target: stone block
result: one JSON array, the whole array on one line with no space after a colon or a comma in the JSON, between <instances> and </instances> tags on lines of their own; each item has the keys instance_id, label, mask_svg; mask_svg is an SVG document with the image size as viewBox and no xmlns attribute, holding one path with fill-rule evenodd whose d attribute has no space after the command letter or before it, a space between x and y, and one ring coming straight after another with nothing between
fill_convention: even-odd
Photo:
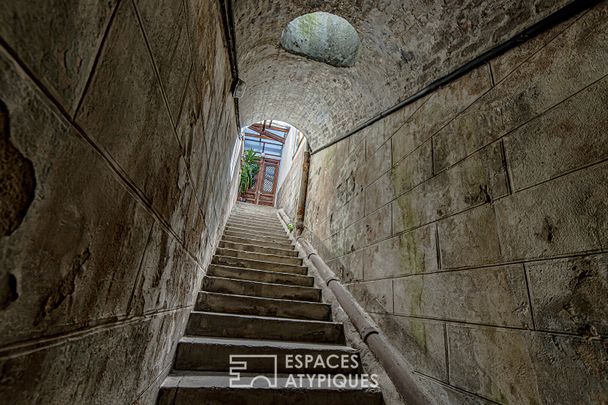
<instances>
[{"instance_id":1,"label":"stone block","mask_svg":"<svg viewBox=\"0 0 608 405\"><path fill-rule=\"evenodd\" d=\"M396 162L390 172L391 182L395 191L395 195L400 195L410 190L433 176L432 159L432 145L430 141L427 141L402 160Z\"/></svg>"},{"instance_id":2,"label":"stone block","mask_svg":"<svg viewBox=\"0 0 608 405\"><path fill-rule=\"evenodd\" d=\"M477 266L502 263L502 256L495 212L492 205L486 204L445 219L438 222L438 242L440 249L442 268L447 269Z\"/></svg>"},{"instance_id":3,"label":"stone block","mask_svg":"<svg viewBox=\"0 0 608 405\"><path fill-rule=\"evenodd\" d=\"M331 236L324 242L325 247L329 255L326 259L332 259L341 256L345 254L344 245L344 231L342 230Z\"/></svg>"},{"instance_id":4,"label":"stone block","mask_svg":"<svg viewBox=\"0 0 608 405\"><path fill-rule=\"evenodd\" d=\"M428 397L433 399L433 403L437 405L451 405L455 404L478 405L484 405L495 404L495 402L486 400L480 397L446 384L440 382L436 380L422 375L418 374L415 376L417 384L420 388Z\"/></svg>"},{"instance_id":5,"label":"stone block","mask_svg":"<svg viewBox=\"0 0 608 405\"><path fill-rule=\"evenodd\" d=\"M443 381L447 380L446 352L444 326L442 322L396 316L387 314L371 314L372 317L382 331L388 338L394 347L399 348L400 352L412 366L414 370Z\"/></svg>"},{"instance_id":6,"label":"stone block","mask_svg":"<svg viewBox=\"0 0 608 405\"><path fill-rule=\"evenodd\" d=\"M454 325L448 325L448 335L450 362L450 380L453 385L500 403L601 403L606 401L606 384L605 377L608 366L608 357L602 343L572 336L554 335L537 332Z\"/></svg>"},{"instance_id":7,"label":"stone block","mask_svg":"<svg viewBox=\"0 0 608 405\"><path fill-rule=\"evenodd\" d=\"M427 95L405 106L391 114L387 116L383 119L384 123L384 135L385 139L391 138L418 110L427 100L430 96Z\"/></svg>"},{"instance_id":8,"label":"stone block","mask_svg":"<svg viewBox=\"0 0 608 405\"><path fill-rule=\"evenodd\" d=\"M438 270L436 241L435 236L435 226L431 225L417 229L383 241L364 249L361 258L364 264L364 280L370 280L382 278L397 277L406 275L437 271Z\"/></svg>"},{"instance_id":9,"label":"stone block","mask_svg":"<svg viewBox=\"0 0 608 405\"><path fill-rule=\"evenodd\" d=\"M390 206L387 205L357 222L351 225L344 230L343 248L345 252L351 252L363 248L391 236L391 215Z\"/></svg>"},{"instance_id":10,"label":"stone block","mask_svg":"<svg viewBox=\"0 0 608 405\"><path fill-rule=\"evenodd\" d=\"M608 127L608 114L605 109L608 104L608 78L604 78L523 126L504 138L505 148L513 189L517 190L529 187L581 167L606 159L608 155L608 137L605 132Z\"/></svg>"},{"instance_id":11,"label":"stone block","mask_svg":"<svg viewBox=\"0 0 608 405\"><path fill-rule=\"evenodd\" d=\"M385 142L385 119L381 119L370 126L367 132L365 140L366 154L366 159L370 159L375 153Z\"/></svg>"},{"instance_id":12,"label":"stone block","mask_svg":"<svg viewBox=\"0 0 608 405\"><path fill-rule=\"evenodd\" d=\"M179 169L175 162L179 161L181 151L164 102L156 75L132 3L124 2L120 6L108 36L92 81L76 119L88 135L108 154L112 157L146 196L156 211L167 220L175 208L175 203L179 198Z\"/></svg>"},{"instance_id":13,"label":"stone block","mask_svg":"<svg viewBox=\"0 0 608 405\"><path fill-rule=\"evenodd\" d=\"M528 38L525 42L518 44L518 46L495 58L490 61L494 82L499 83L502 81L528 59L560 35L582 16L578 15L566 21L553 27L537 36L532 38Z\"/></svg>"},{"instance_id":14,"label":"stone block","mask_svg":"<svg viewBox=\"0 0 608 405\"><path fill-rule=\"evenodd\" d=\"M171 365L177 340L181 337L189 309L166 313L155 318L146 318L95 329L68 339L56 339L52 345L39 347L0 357L0 363L5 381L0 387L0 394L7 403L16 404L28 404L44 402L61 403L131 403L158 377ZM73 370L87 370L77 374Z\"/></svg>"},{"instance_id":15,"label":"stone block","mask_svg":"<svg viewBox=\"0 0 608 405\"><path fill-rule=\"evenodd\" d=\"M117 0L112 0L101 2L93 0L78 1L40 0L33 0L25 2L18 0L3 1L0 17L0 36L20 57L49 91L63 106L70 114L74 114L85 87L112 13L116 6Z\"/></svg>"},{"instance_id":16,"label":"stone block","mask_svg":"<svg viewBox=\"0 0 608 405\"><path fill-rule=\"evenodd\" d=\"M432 146L429 140L419 148L402 160L394 165L391 170L383 175L377 180L367 187L366 192L366 213L370 213L381 206L391 201L396 197L410 190L431 177L432 177Z\"/></svg>"},{"instance_id":17,"label":"stone block","mask_svg":"<svg viewBox=\"0 0 608 405\"><path fill-rule=\"evenodd\" d=\"M376 281L354 282L356 283L347 284L346 287L355 299L361 306L366 311L370 313L393 313L393 307L392 280L374 280Z\"/></svg>"},{"instance_id":18,"label":"stone block","mask_svg":"<svg viewBox=\"0 0 608 405\"><path fill-rule=\"evenodd\" d=\"M170 112L174 122L178 121L181 106L192 62L190 44L184 3L167 0L162 1L142 0L137 0L136 4L151 52L163 86Z\"/></svg>"},{"instance_id":19,"label":"stone block","mask_svg":"<svg viewBox=\"0 0 608 405\"><path fill-rule=\"evenodd\" d=\"M525 264L529 279L530 293L536 328L549 331L577 333L593 337L599 334L608 336L608 255L603 254L591 256L535 262Z\"/></svg>"},{"instance_id":20,"label":"stone block","mask_svg":"<svg viewBox=\"0 0 608 405\"><path fill-rule=\"evenodd\" d=\"M87 325L97 320L126 315L128 304L137 274L139 264L153 220L143 206L131 196L95 150L77 134L53 107L45 103L45 98L5 53L1 53L0 98L7 105L10 121L10 141L32 164L36 180L33 198L19 226L9 235L1 238L0 247L3 253L0 265L2 279L7 271L14 276L14 300L1 303L5 308L0 311L0 322L6 326L1 343L6 344L58 333Z\"/></svg>"},{"instance_id":21,"label":"stone block","mask_svg":"<svg viewBox=\"0 0 608 405\"><path fill-rule=\"evenodd\" d=\"M340 166L336 167L336 171L331 171L329 167L326 170L328 181L324 187L333 189L327 194L320 194L322 195L335 196L340 205L344 205L356 195L362 192L366 184L367 179L365 169L367 165L365 158L365 149L362 148L357 150L342 161ZM332 187L332 181L337 181L336 186Z\"/></svg>"},{"instance_id":22,"label":"stone block","mask_svg":"<svg viewBox=\"0 0 608 405\"><path fill-rule=\"evenodd\" d=\"M391 202L395 197L395 193L393 183L392 184L391 172L387 172L367 187L364 192L365 199L364 210L367 215L379 208Z\"/></svg>"},{"instance_id":23,"label":"stone block","mask_svg":"<svg viewBox=\"0 0 608 405\"><path fill-rule=\"evenodd\" d=\"M392 137L392 157L394 162L399 161L417 148L464 110L492 87L490 71L487 65L476 69L457 80L436 91L425 99L422 104L411 117Z\"/></svg>"},{"instance_id":24,"label":"stone block","mask_svg":"<svg viewBox=\"0 0 608 405\"><path fill-rule=\"evenodd\" d=\"M364 142L367 136L371 129L367 127L355 133L349 137L347 142L348 146L348 153L352 153L366 146Z\"/></svg>"},{"instance_id":25,"label":"stone block","mask_svg":"<svg viewBox=\"0 0 608 405\"><path fill-rule=\"evenodd\" d=\"M495 208L502 254L507 261L557 256L598 250L608 246L608 206L605 199L608 194L608 164L604 163L556 179L514 194L495 203Z\"/></svg>"},{"instance_id":26,"label":"stone block","mask_svg":"<svg viewBox=\"0 0 608 405\"><path fill-rule=\"evenodd\" d=\"M364 162L359 162L357 168L356 175L362 186L364 187L370 184L391 168L391 142L390 140L383 144L369 157Z\"/></svg>"},{"instance_id":27,"label":"stone block","mask_svg":"<svg viewBox=\"0 0 608 405\"><path fill-rule=\"evenodd\" d=\"M434 136L435 156L435 169L442 169L454 164L484 146L494 141L598 80L608 74L608 65L604 62L608 54L608 8L604 5L595 8L586 14L576 23L520 66L503 81L478 100L464 113L453 121Z\"/></svg>"},{"instance_id":28,"label":"stone block","mask_svg":"<svg viewBox=\"0 0 608 405\"><path fill-rule=\"evenodd\" d=\"M346 227L358 221L363 218L366 214L365 209L365 193L360 193L354 196L346 205L341 208L339 208L335 211L342 211L345 213L344 218L343 227Z\"/></svg>"},{"instance_id":29,"label":"stone block","mask_svg":"<svg viewBox=\"0 0 608 405\"><path fill-rule=\"evenodd\" d=\"M358 281L363 280L363 271L365 250L359 250L340 257L327 263L328 265L340 280L344 283L350 283L354 281Z\"/></svg>"},{"instance_id":30,"label":"stone block","mask_svg":"<svg viewBox=\"0 0 608 405\"><path fill-rule=\"evenodd\" d=\"M501 148L499 144L493 144L446 171L439 174L398 198L392 203L393 215L393 231L397 233L423 225L437 220L492 201L507 194L508 190L505 169L503 165Z\"/></svg>"},{"instance_id":31,"label":"stone block","mask_svg":"<svg viewBox=\"0 0 608 405\"><path fill-rule=\"evenodd\" d=\"M452 320L473 323L490 324L500 326L526 327L532 326L524 272L521 265L466 270L422 275L414 275L394 280L394 314Z\"/></svg>"},{"instance_id":32,"label":"stone block","mask_svg":"<svg viewBox=\"0 0 608 405\"><path fill-rule=\"evenodd\" d=\"M132 304L133 309L137 314L142 314L184 306L193 305L194 301L194 295L198 289L200 279L202 278L202 273L196 263L175 238L167 233L165 229L156 222L149 237L144 255L141 261L138 281L133 293Z\"/></svg>"}]
</instances>

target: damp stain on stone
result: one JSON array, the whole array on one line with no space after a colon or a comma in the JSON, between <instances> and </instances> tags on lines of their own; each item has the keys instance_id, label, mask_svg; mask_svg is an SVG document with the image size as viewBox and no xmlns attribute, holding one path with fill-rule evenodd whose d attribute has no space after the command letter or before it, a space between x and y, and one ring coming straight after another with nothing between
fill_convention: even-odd
<instances>
[{"instance_id":1,"label":"damp stain on stone","mask_svg":"<svg viewBox=\"0 0 608 405\"><path fill-rule=\"evenodd\" d=\"M15 275L11 273L7 273L1 277L2 280L0 286L0 310L6 309L11 303L16 301L19 297L17 285L17 279Z\"/></svg>"},{"instance_id":2,"label":"damp stain on stone","mask_svg":"<svg viewBox=\"0 0 608 405\"><path fill-rule=\"evenodd\" d=\"M556 226L554 225L549 217L545 217L543 223L542 228L540 233L537 233L537 235L540 239L544 240L549 243L551 243L554 241L556 232L557 230Z\"/></svg>"},{"instance_id":3,"label":"damp stain on stone","mask_svg":"<svg viewBox=\"0 0 608 405\"><path fill-rule=\"evenodd\" d=\"M76 280L84 271L85 265L92 255L88 247L83 252L74 257L66 275L64 276L59 285L43 302L34 323L36 325L46 319L68 298L72 296L76 289Z\"/></svg>"},{"instance_id":4,"label":"damp stain on stone","mask_svg":"<svg viewBox=\"0 0 608 405\"><path fill-rule=\"evenodd\" d=\"M0 100L0 194L2 198L0 202L0 236L10 236L21 224L35 196L35 190L36 184L34 168L32 162L25 157L13 144L10 139L10 127L8 110L5 104Z\"/></svg>"},{"instance_id":5,"label":"damp stain on stone","mask_svg":"<svg viewBox=\"0 0 608 405\"><path fill-rule=\"evenodd\" d=\"M479 189L477 193L465 196L464 200L467 205L475 205L483 203L490 203L492 200L492 198L487 185L479 185Z\"/></svg>"},{"instance_id":6,"label":"damp stain on stone","mask_svg":"<svg viewBox=\"0 0 608 405\"><path fill-rule=\"evenodd\" d=\"M426 335L425 326L421 321L417 320L412 320L411 325L411 332L412 336L417 343L420 348L424 350L426 354L428 351Z\"/></svg>"}]
</instances>

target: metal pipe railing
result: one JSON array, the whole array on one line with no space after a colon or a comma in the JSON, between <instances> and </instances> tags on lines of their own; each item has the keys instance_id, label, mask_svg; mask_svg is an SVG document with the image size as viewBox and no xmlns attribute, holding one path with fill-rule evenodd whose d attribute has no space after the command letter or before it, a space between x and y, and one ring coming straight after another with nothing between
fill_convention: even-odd
<instances>
[{"instance_id":1,"label":"metal pipe railing","mask_svg":"<svg viewBox=\"0 0 608 405\"><path fill-rule=\"evenodd\" d=\"M361 338L378 360L402 397L409 404L421 405L431 403L417 385L412 377L411 368L380 330L373 323L342 284L333 271L329 268L310 243L299 236L295 241L316 269L323 282L327 285L359 334ZM289 219L283 211L279 209L279 216L285 224L289 223Z\"/></svg>"}]
</instances>

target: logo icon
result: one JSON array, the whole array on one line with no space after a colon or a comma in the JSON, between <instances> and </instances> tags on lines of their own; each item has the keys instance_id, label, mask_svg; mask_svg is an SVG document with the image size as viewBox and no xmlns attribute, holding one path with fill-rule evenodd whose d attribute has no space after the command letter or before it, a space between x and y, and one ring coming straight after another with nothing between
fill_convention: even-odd
<instances>
[{"instance_id":1,"label":"logo icon","mask_svg":"<svg viewBox=\"0 0 608 405\"><path fill-rule=\"evenodd\" d=\"M269 388L278 388L278 355L257 355L235 354L231 354L229 359L230 363L229 373L230 377L229 384L231 388L253 388L255 385L260 386L260 382ZM244 376L240 373L247 373L255 365L270 365L269 369L273 369L273 373L258 374L253 377ZM251 362L251 368L249 366Z\"/></svg>"}]
</instances>

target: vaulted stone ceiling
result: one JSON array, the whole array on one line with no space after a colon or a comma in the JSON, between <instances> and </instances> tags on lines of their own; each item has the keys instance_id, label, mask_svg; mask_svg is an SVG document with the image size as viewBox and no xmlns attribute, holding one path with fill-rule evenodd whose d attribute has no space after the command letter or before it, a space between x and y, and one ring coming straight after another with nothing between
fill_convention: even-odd
<instances>
[{"instance_id":1,"label":"vaulted stone ceiling","mask_svg":"<svg viewBox=\"0 0 608 405\"><path fill-rule=\"evenodd\" d=\"M566 0L299 0L234 0L233 5L236 32L237 54L240 76L247 84L246 92L241 101L241 120L243 125L266 119L278 119L296 126L307 134L313 149L348 131L367 119L396 104L434 80L446 74L494 46L504 41L567 4ZM324 11L343 17L355 27L361 40L360 54L353 67L336 67L289 53L280 47L281 32L293 18L315 11Z\"/></svg>"}]
</instances>

